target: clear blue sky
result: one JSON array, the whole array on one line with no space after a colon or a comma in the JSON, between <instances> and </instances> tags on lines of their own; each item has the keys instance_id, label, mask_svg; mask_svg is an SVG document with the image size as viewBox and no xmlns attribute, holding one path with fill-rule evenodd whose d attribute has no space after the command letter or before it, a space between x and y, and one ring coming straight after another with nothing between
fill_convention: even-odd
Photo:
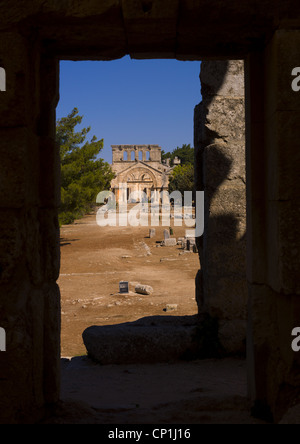
<instances>
[{"instance_id":1,"label":"clear blue sky","mask_svg":"<svg viewBox=\"0 0 300 444\"><path fill-rule=\"evenodd\" d=\"M112 160L111 145L124 144L158 144L166 151L172 151L178 146L185 144L193 144L193 120L194 108L201 100L199 75L200 71L200 62L182 62L174 60L131 60L128 56L119 60L107 62L76 62L62 61L60 67L60 99L57 109L57 118L64 117L70 113L75 106L79 109L79 114L84 116L82 127L91 126L91 138L94 134L99 139L104 139L104 148L100 156L110 164Z\"/></svg>"}]
</instances>

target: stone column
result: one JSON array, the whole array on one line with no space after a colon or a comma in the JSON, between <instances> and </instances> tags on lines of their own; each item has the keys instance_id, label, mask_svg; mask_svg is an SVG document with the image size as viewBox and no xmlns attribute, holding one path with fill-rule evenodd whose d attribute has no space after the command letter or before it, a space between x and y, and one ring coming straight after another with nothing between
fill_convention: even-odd
<instances>
[{"instance_id":1,"label":"stone column","mask_svg":"<svg viewBox=\"0 0 300 444\"><path fill-rule=\"evenodd\" d=\"M59 394L60 322L59 292L56 282L59 271L59 229L57 219L57 210L59 191L59 160L55 144L55 108L58 96L58 62L42 60L40 42L31 36L30 42L16 32L0 32L0 63L6 70L6 92L0 92L0 147L1 169L0 193L0 327L6 329L6 352L0 352L0 423L18 423L39 420L47 403L57 402Z\"/></svg>"},{"instance_id":2,"label":"stone column","mask_svg":"<svg viewBox=\"0 0 300 444\"><path fill-rule=\"evenodd\" d=\"M196 189L205 191L205 229L203 237L198 240L201 267L196 280L196 294L200 313L206 313L219 320L219 339L227 352L239 352L245 350L247 308L246 263L246 196L245 173L245 124L244 101L244 65L242 61L211 61L202 63L201 71L202 103L195 108L195 139Z\"/></svg>"},{"instance_id":3,"label":"stone column","mask_svg":"<svg viewBox=\"0 0 300 444\"><path fill-rule=\"evenodd\" d=\"M41 57L40 74L40 111L38 119L40 170L39 189L40 193L39 216L41 239L43 274L43 285L41 294L45 301L44 312L44 396L46 403L54 403L59 399L60 391L60 328L61 322L60 293L57 283L60 270L60 235L58 219L58 213L60 202L60 160L59 147L56 143L56 108L59 98L59 60L51 57Z\"/></svg>"},{"instance_id":4,"label":"stone column","mask_svg":"<svg viewBox=\"0 0 300 444\"><path fill-rule=\"evenodd\" d=\"M300 155L299 143L300 137L300 93L292 90L292 71L299 63L300 30L281 30L276 32L265 50L260 53L252 54L247 61L247 121L248 125L247 148L247 174L248 238L247 242L249 299L248 344L249 393L252 401L254 415L268 419L278 421L290 405L299 398L300 388L299 372L300 364L300 355L294 352L291 347L293 329L300 326L300 285L299 280L300 258L300 189L299 185Z\"/></svg>"}]
</instances>

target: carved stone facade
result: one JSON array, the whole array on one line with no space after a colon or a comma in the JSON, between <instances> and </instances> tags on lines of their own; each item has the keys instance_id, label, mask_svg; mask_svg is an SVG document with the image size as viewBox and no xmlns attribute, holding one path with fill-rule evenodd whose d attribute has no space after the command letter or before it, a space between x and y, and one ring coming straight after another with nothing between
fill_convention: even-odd
<instances>
[{"instance_id":1,"label":"carved stone facade","mask_svg":"<svg viewBox=\"0 0 300 444\"><path fill-rule=\"evenodd\" d=\"M142 193L145 193L148 199L152 198L152 192L156 201L160 192L168 190L169 180L169 176L172 170L168 162L162 163L161 154L161 147L157 145L112 145L113 159L112 168L116 175L111 184L111 187L116 197L116 202L121 202L128 201L131 195L131 202L137 202L142 200Z\"/></svg>"}]
</instances>

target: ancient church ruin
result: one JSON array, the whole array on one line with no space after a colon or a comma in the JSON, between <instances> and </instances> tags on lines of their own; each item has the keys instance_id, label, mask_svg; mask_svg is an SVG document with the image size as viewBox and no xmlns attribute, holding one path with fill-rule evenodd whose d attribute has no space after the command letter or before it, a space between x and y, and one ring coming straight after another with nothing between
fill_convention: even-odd
<instances>
[{"instance_id":1,"label":"ancient church ruin","mask_svg":"<svg viewBox=\"0 0 300 444\"><path fill-rule=\"evenodd\" d=\"M300 387L299 378L300 356L291 349L291 331L300 324L299 237L300 202L299 93L292 88L294 68L300 64L300 3L295 0L276 2L272 0L227 1L203 0L98 0L58 2L51 0L1 1L0 32L0 65L5 71L5 91L0 91L0 147L1 169L0 194L0 326L6 332L6 351L0 353L0 423L36 422L46 414L48 406L58 403L60 392L60 293L57 283L60 267L58 209L60 201L60 161L55 139L55 110L59 97L59 60L113 60L129 54L133 58L171 58L181 60L206 60L203 73L204 101L195 113L195 144L197 151L195 165L198 187L207 191L205 235L198 246L203 267L197 278L197 295L199 308L217 317L226 346L239 346L242 336L233 345L225 339L247 325L247 360L249 400L253 414L278 423L290 407L299 402ZM238 134L235 121L242 118L242 88L229 81L231 92L226 85L226 78L233 78L240 67L225 60L241 60L245 61L246 191L247 229L244 241L244 173L240 167L243 130ZM226 241L222 248L225 261L219 272L224 275L224 286L208 267L215 259L217 238L221 242ZM246 247L245 258L235 271L230 248L242 251ZM219 291L227 287L224 307ZM230 275L234 277L234 290L229 295ZM224 62L217 67L209 64L211 60ZM219 166L214 180L210 169ZM246 283L242 278L246 262ZM247 313L245 307L245 289L247 289ZM216 74L217 83L210 84Z\"/></svg>"},{"instance_id":2,"label":"ancient church ruin","mask_svg":"<svg viewBox=\"0 0 300 444\"><path fill-rule=\"evenodd\" d=\"M111 187L116 197L116 203L129 202L139 202L146 198L149 200L153 197L156 202L158 200L161 192L168 191L169 178L172 168L168 162L162 162L162 157L161 148L157 145L114 145L112 148L113 157L112 168L116 176L111 183Z\"/></svg>"}]
</instances>

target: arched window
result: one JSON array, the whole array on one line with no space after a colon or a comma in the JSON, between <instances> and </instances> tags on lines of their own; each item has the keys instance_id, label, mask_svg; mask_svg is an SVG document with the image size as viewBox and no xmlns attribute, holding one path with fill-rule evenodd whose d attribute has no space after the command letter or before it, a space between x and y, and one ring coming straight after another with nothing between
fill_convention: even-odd
<instances>
[{"instance_id":1,"label":"arched window","mask_svg":"<svg viewBox=\"0 0 300 444\"><path fill-rule=\"evenodd\" d=\"M135 151L132 151L131 154L131 161L135 161Z\"/></svg>"},{"instance_id":2,"label":"arched window","mask_svg":"<svg viewBox=\"0 0 300 444\"><path fill-rule=\"evenodd\" d=\"M127 151L124 151L123 158L124 161L127 161L128 159L128 155Z\"/></svg>"},{"instance_id":3,"label":"arched window","mask_svg":"<svg viewBox=\"0 0 300 444\"><path fill-rule=\"evenodd\" d=\"M149 161L150 161L150 153L148 150L146 153L146 160Z\"/></svg>"}]
</instances>

